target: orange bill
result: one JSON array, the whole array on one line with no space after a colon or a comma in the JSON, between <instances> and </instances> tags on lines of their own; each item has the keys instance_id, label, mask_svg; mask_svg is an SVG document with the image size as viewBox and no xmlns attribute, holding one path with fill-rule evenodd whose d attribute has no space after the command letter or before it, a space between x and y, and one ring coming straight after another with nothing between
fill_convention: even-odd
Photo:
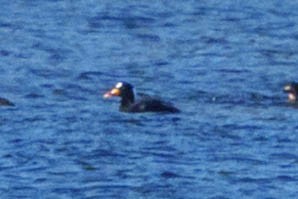
<instances>
[{"instance_id":1,"label":"orange bill","mask_svg":"<svg viewBox=\"0 0 298 199\"><path fill-rule=\"evenodd\" d=\"M115 96L120 96L121 92L120 93L120 89L116 88L113 88L113 89L109 91L103 95L103 98L109 98Z\"/></svg>"}]
</instances>

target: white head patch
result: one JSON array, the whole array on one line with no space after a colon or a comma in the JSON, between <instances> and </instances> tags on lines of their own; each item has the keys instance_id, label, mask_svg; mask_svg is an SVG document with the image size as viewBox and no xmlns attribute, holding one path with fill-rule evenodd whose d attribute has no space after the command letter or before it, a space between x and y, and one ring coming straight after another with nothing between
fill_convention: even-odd
<instances>
[{"instance_id":1,"label":"white head patch","mask_svg":"<svg viewBox=\"0 0 298 199\"><path fill-rule=\"evenodd\" d=\"M115 87L115 88L120 89L123 85L123 83L122 82L118 82Z\"/></svg>"}]
</instances>

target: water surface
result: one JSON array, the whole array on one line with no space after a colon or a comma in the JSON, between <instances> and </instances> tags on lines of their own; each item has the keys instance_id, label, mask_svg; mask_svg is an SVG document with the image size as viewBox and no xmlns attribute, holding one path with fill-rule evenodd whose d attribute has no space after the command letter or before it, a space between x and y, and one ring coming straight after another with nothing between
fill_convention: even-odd
<instances>
[{"instance_id":1,"label":"water surface","mask_svg":"<svg viewBox=\"0 0 298 199\"><path fill-rule=\"evenodd\" d=\"M297 109L287 104L282 89L283 84L297 79L298 4L293 1L209 1L140 2L136 1L48 1L9 1L1 4L0 21L0 60L1 96L11 100L17 106L11 107L1 107L0 124L1 139L0 162L0 198L295 198L298 194L298 146ZM118 111L119 100L103 100L101 95L117 82L124 80L134 84L138 91L159 96L173 103L183 111L179 114L127 114Z\"/></svg>"}]
</instances>

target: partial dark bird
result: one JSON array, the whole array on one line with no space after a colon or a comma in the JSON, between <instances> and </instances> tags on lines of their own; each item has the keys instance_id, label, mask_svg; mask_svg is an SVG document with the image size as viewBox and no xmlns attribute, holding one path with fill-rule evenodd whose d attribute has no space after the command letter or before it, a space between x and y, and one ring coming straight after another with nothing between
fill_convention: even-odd
<instances>
[{"instance_id":1,"label":"partial dark bird","mask_svg":"<svg viewBox=\"0 0 298 199\"><path fill-rule=\"evenodd\" d=\"M283 90L288 94L288 101L293 103L297 101L298 85L298 83L294 82L290 83L285 85Z\"/></svg>"},{"instance_id":2,"label":"partial dark bird","mask_svg":"<svg viewBox=\"0 0 298 199\"><path fill-rule=\"evenodd\" d=\"M14 106L14 104L8 100L4 98L1 98L0 96L0 106Z\"/></svg>"}]
</instances>

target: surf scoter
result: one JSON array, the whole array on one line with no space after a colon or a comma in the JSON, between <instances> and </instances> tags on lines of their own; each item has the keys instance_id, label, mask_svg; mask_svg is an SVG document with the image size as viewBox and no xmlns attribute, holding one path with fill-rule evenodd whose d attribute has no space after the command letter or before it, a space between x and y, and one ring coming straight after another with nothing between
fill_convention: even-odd
<instances>
[{"instance_id":1,"label":"surf scoter","mask_svg":"<svg viewBox=\"0 0 298 199\"><path fill-rule=\"evenodd\" d=\"M8 100L4 98L1 98L0 96L0 106L14 106L14 104Z\"/></svg>"},{"instance_id":2,"label":"surf scoter","mask_svg":"<svg viewBox=\"0 0 298 199\"><path fill-rule=\"evenodd\" d=\"M121 99L120 111L127 112L135 113L142 112L162 112L175 113L180 112L179 110L169 103L164 102L158 99L153 98L147 95L142 95L142 99L136 101L135 98L134 90L132 85L126 82L119 82L115 85L116 86L102 96L105 98L109 98L115 96L119 96Z\"/></svg>"},{"instance_id":3,"label":"surf scoter","mask_svg":"<svg viewBox=\"0 0 298 199\"><path fill-rule=\"evenodd\" d=\"M296 102L297 98L298 88L298 83L294 82L290 83L285 85L283 91L284 89L284 92L288 93L288 101L293 103Z\"/></svg>"}]
</instances>

